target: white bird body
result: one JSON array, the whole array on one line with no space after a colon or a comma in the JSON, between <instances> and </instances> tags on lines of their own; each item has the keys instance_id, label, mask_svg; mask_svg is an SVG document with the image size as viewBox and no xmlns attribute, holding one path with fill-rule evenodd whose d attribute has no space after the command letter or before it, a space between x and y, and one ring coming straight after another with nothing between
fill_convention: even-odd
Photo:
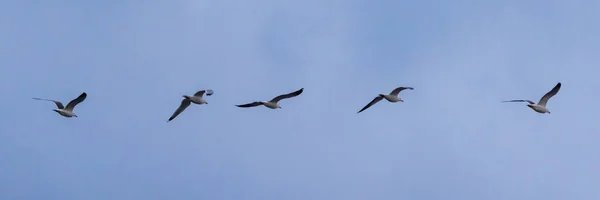
<instances>
[{"instance_id":1,"label":"white bird body","mask_svg":"<svg viewBox=\"0 0 600 200\"><path fill-rule=\"evenodd\" d=\"M63 109L53 109L53 111L54 111L61 115L61 116L68 117L68 118L76 116L72 111L68 111Z\"/></svg>"},{"instance_id":2,"label":"white bird body","mask_svg":"<svg viewBox=\"0 0 600 200\"><path fill-rule=\"evenodd\" d=\"M172 120L176 117L182 112L192 103L200 105L203 104L209 104L204 100L203 95L205 94L210 97L213 93L212 89L211 91L209 88L208 90L202 90L198 91L192 96L187 95L183 95L183 99L180 105L168 120L167 122L171 121Z\"/></svg>"},{"instance_id":3,"label":"white bird body","mask_svg":"<svg viewBox=\"0 0 600 200\"><path fill-rule=\"evenodd\" d=\"M546 106L547 103L550 98L557 94L561 87L561 83L559 82L552 90L548 92L541 98L537 104L534 102L530 100L516 100L502 101L505 102L527 102L528 104L527 106L529 107L536 112L544 114L545 113L552 114Z\"/></svg>"},{"instance_id":4,"label":"white bird body","mask_svg":"<svg viewBox=\"0 0 600 200\"><path fill-rule=\"evenodd\" d=\"M369 103L356 113L359 113L369 108L370 107L383 99L385 99L389 102L395 103L398 102L405 102L399 97L399 93L405 89L414 90L414 88L412 87L398 87L388 94L378 94L378 96L376 97Z\"/></svg>"},{"instance_id":5,"label":"white bird body","mask_svg":"<svg viewBox=\"0 0 600 200\"><path fill-rule=\"evenodd\" d=\"M39 100L50 101L54 102L58 109L54 109L52 110L56 112L62 116L70 118L73 117L78 117L73 111L74 107L78 104L82 102L86 99L87 95L84 91L82 94L81 94L76 98L72 100L68 103L66 107L60 102L55 100L46 99L38 98L34 98L32 99Z\"/></svg>"},{"instance_id":6,"label":"white bird body","mask_svg":"<svg viewBox=\"0 0 600 200\"><path fill-rule=\"evenodd\" d=\"M528 104L527 106L529 107L535 111L539 113L550 113L548 109L544 106L539 105L535 104Z\"/></svg>"},{"instance_id":7,"label":"white bird body","mask_svg":"<svg viewBox=\"0 0 600 200\"><path fill-rule=\"evenodd\" d=\"M209 104L201 97L203 96L193 96L183 95L184 98L189 100L193 103L198 104Z\"/></svg>"},{"instance_id":8,"label":"white bird body","mask_svg":"<svg viewBox=\"0 0 600 200\"><path fill-rule=\"evenodd\" d=\"M263 105L266 107L273 109L281 108L281 107L278 103L280 100L295 97L299 95L303 92L303 88L302 88L298 90L287 94L280 95L276 97L269 101L257 101L250 103L239 105L235 105L238 107L245 108L254 107L258 106Z\"/></svg>"},{"instance_id":9,"label":"white bird body","mask_svg":"<svg viewBox=\"0 0 600 200\"><path fill-rule=\"evenodd\" d=\"M273 109L282 108L277 104L279 103L275 103L267 101L261 101L262 104L267 107Z\"/></svg>"},{"instance_id":10,"label":"white bird body","mask_svg":"<svg viewBox=\"0 0 600 200\"><path fill-rule=\"evenodd\" d=\"M378 95L382 97L385 99L390 102L403 102L403 100L399 97L394 95L390 95L380 94Z\"/></svg>"}]
</instances>

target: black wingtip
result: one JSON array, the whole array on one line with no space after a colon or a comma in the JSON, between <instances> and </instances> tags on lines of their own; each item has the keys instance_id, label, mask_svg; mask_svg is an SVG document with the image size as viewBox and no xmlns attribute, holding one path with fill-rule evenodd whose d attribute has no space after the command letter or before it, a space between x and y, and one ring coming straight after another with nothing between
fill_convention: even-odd
<instances>
[{"instance_id":1,"label":"black wingtip","mask_svg":"<svg viewBox=\"0 0 600 200\"><path fill-rule=\"evenodd\" d=\"M560 89L562 84L559 82L557 84L553 89L553 90L556 89L556 90Z\"/></svg>"}]
</instances>

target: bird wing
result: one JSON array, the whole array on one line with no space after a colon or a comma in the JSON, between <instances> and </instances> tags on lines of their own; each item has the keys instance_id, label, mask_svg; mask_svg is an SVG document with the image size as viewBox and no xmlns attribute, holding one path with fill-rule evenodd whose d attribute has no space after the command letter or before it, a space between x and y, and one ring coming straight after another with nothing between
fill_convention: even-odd
<instances>
[{"instance_id":1,"label":"bird wing","mask_svg":"<svg viewBox=\"0 0 600 200\"><path fill-rule=\"evenodd\" d=\"M238 107L245 108L258 106L264 104L261 102L253 102L251 103L239 105L235 105Z\"/></svg>"},{"instance_id":2,"label":"bird wing","mask_svg":"<svg viewBox=\"0 0 600 200\"><path fill-rule=\"evenodd\" d=\"M390 95L394 95L396 96L403 90L408 89L412 90L415 88L409 87L399 87L395 89L390 93Z\"/></svg>"},{"instance_id":3,"label":"bird wing","mask_svg":"<svg viewBox=\"0 0 600 200\"><path fill-rule=\"evenodd\" d=\"M507 101L501 101L504 102L528 102L530 104L536 104L532 101L528 100L511 100Z\"/></svg>"},{"instance_id":4,"label":"bird wing","mask_svg":"<svg viewBox=\"0 0 600 200\"><path fill-rule=\"evenodd\" d=\"M554 88L543 96L540 100L538 104L538 105L545 106L550 98L557 94L561 87L561 83L559 82Z\"/></svg>"},{"instance_id":5,"label":"bird wing","mask_svg":"<svg viewBox=\"0 0 600 200\"><path fill-rule=\"evenodd\" d=\"M37 100L41 100L54 102L58 108L59 109L64 109L64 107L61 102L53 100L47 99L37 98L33 98L31 99Z\"/></svg>"},{"instance_id":6,"label":"bird wing","mask_svg":"<svg viewBox=\"0 0 600 200\"><path fill-rule=\"evenodd\" d=\"M65 109L65 110L72 111L76 105L82 102L86 99L87 95L84 91L82 94L68 103Z\"/></svg>"},{"instance_id":7,"label":"bird wing","mask_svg":"<svg viewBox=\"0 0 600 200\"><path fill-rule=\"evenodd\" d=\"M202 90L195 93L194 96L201 97L206 93L207 96L211 96L213 93L213 91L209 89L207 90Z\"/></svg>"},{"instance_id":8,"label":"bird wing","mask_svg":"<svg viewBox=\"0 0 600 200\"><path fill-rule=\"evenodd\" d=\"M359 111L356 113L359 113L365 110L375 104L383 99L383 97L379 96L376 97L369 103L365 106Z\"/></svg>"},{"instance_id":9,"label":"bird wing","mask_svg":"<svg viewBox=\"0 0 600 200\"><path fill-rule=\"evenodd\" d=\"M191 101L187 99L183 99L180 105L177 109L168 120L169 121L173 120L176 117L188 107L191 103Z\"/></svg>"},{"instance_id":10,"label":"bird wing","mask_svg":"<svg viewBox=\"0 0 600 200\"><path fill-rule=\"evenodd\" d=\"M280 95L272 99L270 102L276 103L281 100L284 99L294 97L299 95L303 92L303 88L302 88L298 90L297 91L286 94Z\"/></svg>"}]
</instances>

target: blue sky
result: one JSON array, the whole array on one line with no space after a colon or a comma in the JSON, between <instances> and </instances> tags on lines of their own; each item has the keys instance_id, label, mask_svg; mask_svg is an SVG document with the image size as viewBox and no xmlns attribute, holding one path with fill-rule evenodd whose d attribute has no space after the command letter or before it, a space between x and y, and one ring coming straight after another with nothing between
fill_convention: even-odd
<instances>
[{"instance_id":1,"label":"blue sky","mask_svg":"<svg viewBox=\"0 0 600 200\"><path fill-rule=\"evenodd\" d=\"M51 1L9 0L0 2L0 91L3 95L0 135L0 199L92 200L117 199L414 199L500 200L509 199L600 199L600 174L598 108L593 100L599 98L600 28L597 23L600 1L394 1L324 0L284 1L268 0L246 1L239 0L99 1ZM563 89L547 103L552 114L540 115L520 103L502 104L502 100L524 98L536 101L560 80ZM306 91L297 98L282 101L280 111L263 108L241 109L233 105L272 97L304 87ZM65 118L55 114L53 103L30 100L34 96L67 102L85 90L89 97L74 110L80 118ZM183 94L191 94L201 89L214 89L214 95L206 98L208 105L193 105L170 123L165 122L179 104ZM401 92L404 103L381 102L361 113L355 113L379 93L386 93L398 86L413 86L415 90Z\"/></svg>"}]
</instances>

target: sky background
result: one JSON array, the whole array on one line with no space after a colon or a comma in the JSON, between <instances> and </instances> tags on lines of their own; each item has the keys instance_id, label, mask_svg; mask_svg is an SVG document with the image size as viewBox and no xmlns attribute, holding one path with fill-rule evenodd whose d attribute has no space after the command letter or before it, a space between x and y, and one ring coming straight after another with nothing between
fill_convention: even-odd
<instances>
[{"instance_id":1,"label":"sky background","mask_svg":"<svg viewBox=\"0 0 600 200\"><path fill-rule=\"evenodd\" d=\"M224 199L239 200L374 199L517 200L600 199L600 130L597 105L600 67L600 1L584 0L543 1L539 0L474 1L310 0L296 1L260 0L118 0L58 1L10 0L0 2L0 90L2 97L0 124L0 200L101 200ZM552 114L539 114L526 107L526 103L499 103L511 99L529 99L536 102L558 82L562 82L562 90L547 103ZM51 98L66 103L86 91L89 97L74 109L79 118L65 118L52 111L55 107L51 102L35 101L32 97ZM192 105L170 123L165 122L179 105L184 94L190 95L201 89L214 89L214 95L206 98L208 105ZM280 101L281 109L273 110L263 107L243 109L233 105L272 98L305 87L300 97ZM400 92L403 103L380 102L360 114L355 113L380 93L387 93L399 86L412 86L416 90Z\"/></svg>"}]
</instances>

